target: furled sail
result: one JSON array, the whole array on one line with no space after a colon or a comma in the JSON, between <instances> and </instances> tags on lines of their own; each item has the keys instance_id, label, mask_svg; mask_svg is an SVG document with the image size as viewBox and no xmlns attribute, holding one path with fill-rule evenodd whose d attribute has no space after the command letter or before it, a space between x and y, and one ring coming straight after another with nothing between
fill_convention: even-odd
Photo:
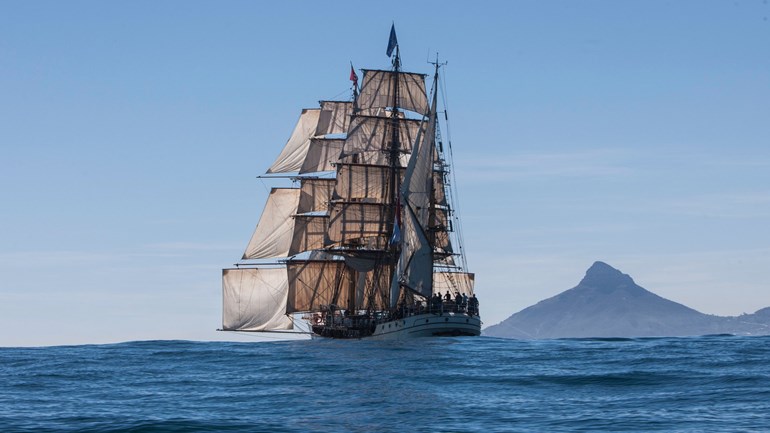
<instances>
[{"instance_id":1,"label":"furled sail","mask_svg":"<svg viewBox=\"0 0 770 433\"><path fill-rule=\"evenodd\" d=\"M270 192L265 208L242 258L247 259L257 259L287 256L292 240L294 225L292 215L296 213L300 197L300 189L294 188L273 188Z\"/></svg>"},{"instance_id":2,"label":"furled sail","mask_svg":"<svg viewBox=\"0 0 770 433\"><path fill-rule=\"evenodd\" d=\"M287 311L288 279L286 270L282 268L262 268L258 269L224 269L222 278L223 284L223 330L240 331L286 330L294 328L291 319L286 315Z\"/></svg>"},{"instance_id":3,"label":"furled sail","mask_svg":"<svg viewBox=\"0 0 770 433\"><path fill-rule=\"evenodd\" d=\"M425 74L378 70L364 70L363 83L358 100L358 108L368 113L376 113L378 110L393 106L395 83L398 82L398 94L397 107L416 112L423 115L428 113L428 104L425 87Z\"/></svg>"},{"instance_id":4,"label":"furled sail","mask_svg":"<svg viewBox=\"0 0 770 433\"><path fill-rule=\"evenodd\" d=\"M317 127L321 110L319 109L303 109L297 124L292 134L284 148L275 161L267 171L267 173L276 173L297 172L302 166L308 151L310 140L315 134Z\"/></svg>"}]
</instances>

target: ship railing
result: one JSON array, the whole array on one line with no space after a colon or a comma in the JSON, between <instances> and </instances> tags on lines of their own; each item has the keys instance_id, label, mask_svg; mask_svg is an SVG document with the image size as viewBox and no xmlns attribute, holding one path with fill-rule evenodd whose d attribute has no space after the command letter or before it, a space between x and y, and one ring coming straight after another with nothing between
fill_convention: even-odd
<instances>
[{"instance_id":1,"label":"ship railing","mask_svg":"<svg viewBox=\"0 0 770 433\"><path fill-rule=\"evenodd\" d=\"M408 317L421 314L435 314L440 315L449 313L462 314L466 314L470 316L478 316L477 308L464 302L459 303L449 300L451 301L434 302L430 302L427 306L423 304L417 304L413 306L404 306L399 311L400 317Z\"/></svg>"}]
</instances>

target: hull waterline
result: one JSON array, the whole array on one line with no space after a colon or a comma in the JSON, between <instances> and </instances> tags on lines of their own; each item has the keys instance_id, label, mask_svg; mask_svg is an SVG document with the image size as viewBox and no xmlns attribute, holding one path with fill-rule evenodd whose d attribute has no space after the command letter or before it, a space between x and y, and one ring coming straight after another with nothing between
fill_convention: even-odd
<instances>
[{"instance_id":1,"label":"hull waterline","mask_svg":"<svg viewBox=\"0 0 770 433\"><path fill-rule=\"evenodd\" d=\"M313 334L313 338L333 338L348 339L353 338L379 340L402 340L425 337L456 336L479 336L481 332L481 321L479 316L473 316L463 313L453 313L433 314L428 313L414 315L396 320L379 323L370 335L362 336L349 336L344 333L333 335L323 335Z\"/></svg>"}]
</instances>

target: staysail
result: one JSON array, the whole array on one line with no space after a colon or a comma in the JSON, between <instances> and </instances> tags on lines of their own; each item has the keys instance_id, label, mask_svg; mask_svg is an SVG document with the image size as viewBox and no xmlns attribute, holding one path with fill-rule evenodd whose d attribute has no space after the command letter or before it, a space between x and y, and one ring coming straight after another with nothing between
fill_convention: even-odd
<instances>
[{"instance_id":1,"label":"staysail","mask_svg":"<svg viewBox=\"0 0 770 433\"><path fill-rule=\"evenodd\" d=\"M405 173L401 194L404 210L404 226L402 231L401 254L398 261L398 273L394 275L391 291L391 306L398 300L399 286L404 286L421 295L427 297L432 296L433 276L433 247L429 241L428 233L433 197L433 173L435 149L434 143L436 123L436 115L437 89L435 89L425 133L420 135L415 142L411 157Z\"/></svg>"},{"instance_id":2,"label":"staysail","mask_svg":"<svg viewBox=\"0 0 770 433\"><path fill-rule=\"evenodd\" d=\"M321 110L317 109L304 109L302 112L293 132L283 150L268 170L267 173L279 173L296 172L301 168L308 151L310 140L314 135L317 128L319 117Z\"/></svg>"},{"instance_id":3,"label":"staysail","mask_svg":"<svg viewBox=\"0 0 770 433\"><path fill-rule=\"evenodd\" d=\"M292 216L296 213L300 198L300 189L294 188L272 188L262 215L242 258L247 259L259 259L281 257L286 257L290 248L293 234L293 220Z\"/></svg>"}]
</instances>

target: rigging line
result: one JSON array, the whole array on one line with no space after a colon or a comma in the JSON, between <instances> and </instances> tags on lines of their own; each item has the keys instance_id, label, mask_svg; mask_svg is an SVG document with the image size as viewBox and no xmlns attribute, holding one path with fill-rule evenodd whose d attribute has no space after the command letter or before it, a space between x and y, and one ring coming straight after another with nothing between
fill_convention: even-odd
<instances>
[{"instance_id":1,"label":"rigging line","mask_svg":"<svg viewBox=\"0 0 770 433\"><path fill-rule=\"evenodd\" d=\"M456 185L456 177L454 167L454 160L450 126L448 116L449 107L448 106L446 86L447 81L447 72L445 67L444 70L443 79L439 84L442 88L442 100L444 108L445 120L450 161L452 182L451 188L453 193L455 217L455 221L457 228L456 232L458 243L458 247L462 253L460 255L463 266L467 271L467 260L464 247L465 242L461 219L461 212L459 194Z\"/></svg>"},{"instance_id":2,"label":"rigging line","mask_svg":"<svg viewBox=\"0 0 770 433\"><path fill-rule=\"evenodd\" d=\"M265 190L265 191L269 193L271 189L271 188L267 186L264 180L265 178L261 177L257 177L260 181L261 184Z\"/></svg>"},{"instance_id":3,"label":"rigging line","mask_svg":"<svg viewBox=\"0 0 770 433\"><path fill-rule=\"evenodd\" d=\"M447 230L447 235L451 241L451 244L456 246L459 253L453 255L459 256L462 266L466 266L463 260L463 250L462 239L458 230L460 230L456 215L454 211L457 200L455 197L456 195L456 191L453 184L454 182L454 178L448 174L453 171L451 155L447 154L444 162L445 166L444 172L449 178L444 181L447 204L447 224L453 227L457 227L457 230ZM437 136L441 138L440 128L437 128Z\"/></svg>"},{"instance_id":4,"label":"rigging line","mask_svg":"<svg viewBox=\"0 0 770 433\"><path fill-rule=\"evenodd\" d=\"M350 91L350 88L346 88L346 89L332 97L331 99L324 99L327 101L338 101L338 99L337 98Z\"/></svg>"}]
</instances>

